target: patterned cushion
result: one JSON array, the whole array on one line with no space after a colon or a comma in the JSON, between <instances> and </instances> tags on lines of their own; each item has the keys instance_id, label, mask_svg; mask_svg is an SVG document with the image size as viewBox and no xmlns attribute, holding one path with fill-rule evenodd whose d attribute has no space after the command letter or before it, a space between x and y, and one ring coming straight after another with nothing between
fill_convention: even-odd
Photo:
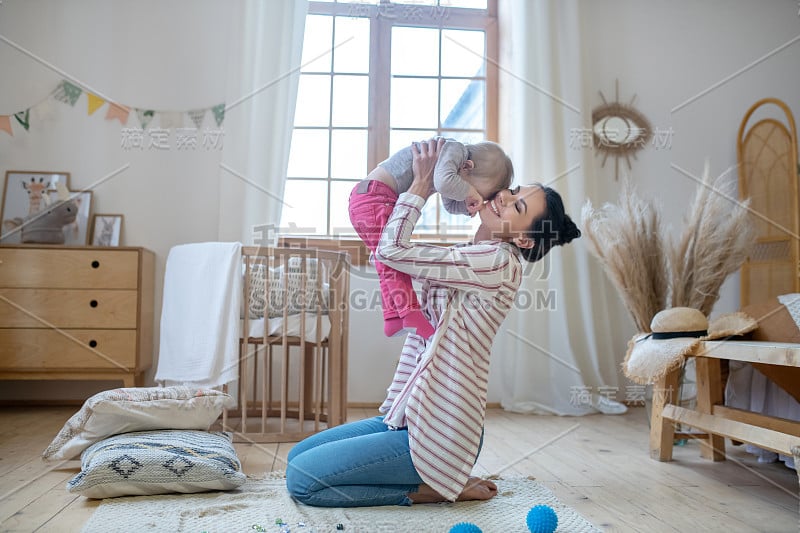
<instances>
[{"instance_id":1,"label":"patterned cushion","mask_svg":"<svg viewBox=\"0 0 800 533\"><path fill-rule=\"evenodd\" d=\"M112 435L134 431L161 429L195 429L206 430L221 414L223 407L234 408L235 402L230 395L213 389L202 389L177 386L175 387L123 388L101 392L89 398L78 412L69 419L42 455L44 461L57 461L74 458L92 444Z\"/></svg>"},{"instance_id":2,"label":"patterned cushion","mask_svg":"<svg viewBox=\"0 0 800 533\"><path fill-rule=\"evenodd\" d=\"M163 494L175 492L186 493L233 489L243 484L246 479L228 433L185 430L162 430L134 432L114 436L96 443L85 450L81 457L81 472L67 483L67 491L91 498L104 498L121 496Z\"/></svg>"},{"instance_id":3,"label":"patterned cushion","mask_svg":"<svg viewBox=\"0 0 800 533\"><path fill-rule=\"evenodd\" d=\"M323 314L327 313L329 284L323 282L318 288L318 278L322 269L322 279L325 279L324 265L312 257L306 260L306 271L302 272L302 257L289 257L284 274L284 264L270 269L266 264L258 263L251 265L248 296L250 318L262 318L266 308L269 319L284 316L284 306L288 306L288 315L297 314L304 310L308 312L315 312L322 304Z\"/></svg>"}]
</instances>

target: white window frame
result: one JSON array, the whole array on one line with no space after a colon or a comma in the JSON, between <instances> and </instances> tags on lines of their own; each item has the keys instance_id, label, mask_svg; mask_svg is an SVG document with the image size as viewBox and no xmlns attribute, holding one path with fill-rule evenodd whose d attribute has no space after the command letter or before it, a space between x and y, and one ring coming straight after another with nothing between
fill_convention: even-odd
<instances>
[{"instance_id":1,"label":"white window frame","mask_svg":"<svg viewBox=\"0 0 800 533\"><path fill-rule=\"evenodd\" d=\"M486 36L485 89L485 139L497 141L498 129L498 67L497 0L487 0L487 9L452 8L445 6L425 6L411 1L404 3L383 0L375 4L309 1L308 15L353 16L370 19L370 40L368 124L367 169L371 170L390 155L390 89L392 77L390 70L392 28L398 26L444 29L483 30ZM326 222L326 236L316 235L302 241L313 241L316 246L326 240L342 240L331 235L330 206L331 183L339 180L330 178L330 158L328 164L328 178L319 178L327 181L329 194ZM426 241L447 242L463 240L467 235L434 233L421 236ZM403 76L414 78L448 79L448 76ZM297 242L297 235L286 235L286 242ZM442 132L441 117L437 117L437 134ZM327 127L330 141L332 132L335 128L329 123ZM326 129L321 127L299 127L296 129ZM458 129L448 128L444 132L458 132ZM334 94L332 90L330 95L332 107ZM299 177L286 179L308 179Z\"/></svg>"}]
</instances>

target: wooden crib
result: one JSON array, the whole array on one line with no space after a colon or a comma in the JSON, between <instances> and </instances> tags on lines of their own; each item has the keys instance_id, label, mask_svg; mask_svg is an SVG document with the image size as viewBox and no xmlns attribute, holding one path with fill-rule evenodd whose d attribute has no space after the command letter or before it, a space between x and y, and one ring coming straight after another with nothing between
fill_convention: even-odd
<instances>
[{"instance_id":1,"label":"wooden crib","mask_svg":"<svg viewBox=\"0 0 800 533\"><path fill-rule=\"evenodd\" d=\"M237 397L237 409L222 412L222 430L234 432L234 440L240 442L288 442L300 440L323 429L345 423L347 402L347 349L349 318L349 257L348 253L312 249L273 247L242 247L243 297L238 390L229 392Z\"/></svg>"}]
</instances>

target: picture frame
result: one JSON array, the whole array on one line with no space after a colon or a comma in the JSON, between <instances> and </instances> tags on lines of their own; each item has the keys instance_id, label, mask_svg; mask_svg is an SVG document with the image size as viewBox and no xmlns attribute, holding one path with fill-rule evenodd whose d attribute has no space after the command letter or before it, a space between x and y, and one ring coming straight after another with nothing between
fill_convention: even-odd
<instances>
[{"instance_id":1,"label":"picture frame","mask_svg":"<svg viewBox=\"0 0 800 533\"><path fill-rule=\"evenodd\" d=\"M70 174L67 172L12 170L6 172L3 191L3 200L0 206L0 244L13 244L22 242L22 223L26 217L33 215L58 202L58 188L61 184L69 193L69 198L78 204L77 220L63 228L64 236L64 245L87 245L89 237L89 224L92 200L92 191L69 191Z\"/></svg>"},{"instance_id":2,"label":"picture frame","mask_svg":"<svg viewBox=\"0 0 800 533\"><path fill-rule=\"evenodd\" d=\"M43 209L48 201L57 194L57 184L61 183L69 189L70 174L66 172L44 171L8 170L5 175L2 204L0 204L0 242L7 244L21 242L21 234L20 227L22 219Z\"/></svg>"},{"instance_id":3,"label":"picture frame","mask_svg":"<svg viewBox=\"0 0 800 533\"><path fill-rule=\"evenodd\" d=\"M91 246L115 247L120 245L123 219L123 215L119 214L93 214L92 221Z\"/></svg>"}]
</instances>

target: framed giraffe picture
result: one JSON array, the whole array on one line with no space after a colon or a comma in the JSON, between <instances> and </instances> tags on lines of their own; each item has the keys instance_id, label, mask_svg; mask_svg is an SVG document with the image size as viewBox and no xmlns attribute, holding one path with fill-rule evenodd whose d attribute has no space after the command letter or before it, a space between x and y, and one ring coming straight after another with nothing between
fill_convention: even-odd
<instances>
[{"instance_id":1,"label":"framed giraffe picture","mask_svg":"<svg viewBox=\"0 0 800 533\"><path fill-rule=\"evenodd\" d=\"M25 222L58 201L59 190L69 192L69 184L70 174L66 172L10 170L6 172L3 193L3 199L0 205L0 243L6 244L22 242L22 233L26 226ZM71 193L78 204L78 212L75 220L63 228L65 244L87 244L89 211L91 207L91 192Z\"/></svg>"}]
</instances>

